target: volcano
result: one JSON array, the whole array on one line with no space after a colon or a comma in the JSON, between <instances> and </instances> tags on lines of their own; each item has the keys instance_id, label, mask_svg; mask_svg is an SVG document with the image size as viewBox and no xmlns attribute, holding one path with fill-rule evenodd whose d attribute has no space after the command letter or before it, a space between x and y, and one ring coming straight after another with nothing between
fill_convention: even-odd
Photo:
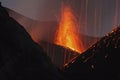
<instances>
[{"instance_id":1,"label":"volcano","mask_svg":"<svg viewBox=\"0 0 120 80\"><path fill-rule=\"evenodd\" d=\"M73 60L63 68L63 71L67 77L71 80L120 80L120 57L119 59L120 55L120 26L116 28L110 33L109 33L94 44L84 52L76 58Z\"/></svg>"},{"instance_id":2,"label":"volcano","mask_svg":"<svg viewBox=\"0 0 120 80\"><path fill-rule=\"evenodd\" d=\"M75 57L79 55L80 53L74 51L68 48L58 45L44 41L41 41L40 44L43 49L51 59L52 61L57 67L62 68L63 66L64 65L74 58Z\"/></svg>"},{"instance_id":3,"label":"volcano","mask_svg":"<svg viewBox=\"0 0 120 80\"><path fill-rule=\"evenodd\" d=\"M50 58L55 65L60 68L62 68L65 64L69 63L69 62L80 54L82 53L79 53L69 48L66 48L66 47L55 44L51 41L51 43L49 39L52 39L50 38L46 39L48 40L41 40L38 42L39 44L44 50ZM80 37L83 37L78 39L81 39L82 43L83 42L85 49L87 49L93 44L95 40L97 41L100 39L96 37L87 36L87 35L80 34L79 33Z\"/></svg>"}]
</instances>

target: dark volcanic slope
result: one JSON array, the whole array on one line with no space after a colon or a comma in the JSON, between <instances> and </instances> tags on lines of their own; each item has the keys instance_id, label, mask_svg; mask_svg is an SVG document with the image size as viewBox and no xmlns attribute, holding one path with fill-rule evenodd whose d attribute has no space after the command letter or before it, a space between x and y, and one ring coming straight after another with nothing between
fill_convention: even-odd
<instances>
[{"instance_id":1,"label":"dark volcanic slope","mask_svg":"<svg viewBox=\"0 0 120 80\"><path fill-rule=\"evenodd\" d=\"M50 43L45 41L41 41L40 44L43 48L44 50L51 59L54 64L58 67L60 68L63 67L64 64L67 63L75 57L79 55L81 53L78 53L68 48L65 48L65 47Z\"/></svg>"},{"instance_id":2,"label":"dark volcanic slope","mask_svg":"<svg viewBox=\"0 0 120 80\"><path fill-rule=\"evenodd\" d=\"M40 40L38 43L42 46L44 50L47 54L52 60L52 61L55 65L59 67L63 67L64 64L68 62L72 59L80 54L81 53L78 53L72 50L59 45L54 44L54 40L55 36L54 37L48 36L51 37L45 40ZM81 40L83 44L84 51L90 47L90 45L91 45L100 39L98 38L89 36L81 34L79 34L79 40Z\"/></svg>"},{"instance_id":3,"label":"dark volcanic slope","mask_svg":"<svg viewBox=\"0 0 120 80\"><path fill-rule=\"evenodd\" d=\"M49 58L45 53L41 47L32 40L30 36L22 26L12 18L9 16L5 8L3 8L0 4L0 80L63 80L63 78L58 69L54 66Z\"/></svg>"},{"instance_id":4,"label":"dark volcanic slope","mask_svg":"<svg viewBox=\"0 0 120 80\"><path fill-rule=\"evenodd\" d=\"M117 28L113 30L113 31L102 38L96 43L81 55L79 56L71 62L66 66L65 66L63 70L65 74L66 75L72 80L120 80L120 27L117 27Z\"/></svg>"}]
</instances>

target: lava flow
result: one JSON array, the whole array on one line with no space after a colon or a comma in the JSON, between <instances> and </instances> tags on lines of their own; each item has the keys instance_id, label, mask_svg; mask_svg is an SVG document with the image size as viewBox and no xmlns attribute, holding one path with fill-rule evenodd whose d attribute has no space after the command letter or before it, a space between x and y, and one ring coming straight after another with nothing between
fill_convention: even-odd
<instances>
[{"instance_id":1,"label":"lava flow","mask_svg":"<svg viewBox=\"0 0 120 80\"><path fill-rule=\"evenodd\" d=\"M83 47L82 42L79 35L78 36L76 28L77 26L76 19L74 15L72 10L71 10L70 6L66 5L68 6L63 6L61 12L61 18L59 24L59 28L58 26L57 32L55 38L55 44L63 46L71 49L77 52L81 53L83 51Z\"/></svg>"}]
</instances>

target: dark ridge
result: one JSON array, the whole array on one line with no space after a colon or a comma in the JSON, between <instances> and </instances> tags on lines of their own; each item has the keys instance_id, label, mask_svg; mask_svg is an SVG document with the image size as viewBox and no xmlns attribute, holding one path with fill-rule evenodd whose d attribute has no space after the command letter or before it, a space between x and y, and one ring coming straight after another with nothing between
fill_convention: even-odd
<instances>
[{"instance_id":1,"label":"dark ridge","mask_svg":"<svg viewBox=\"0 0 120 80\"><path fill-rule=\"evenodd\" d=\"M22 26L12 18L10 17L9 16L5 8L0 5L0 80L42 80L64 80L64 78L59 69L55 66L54 66L49 58L40 46L32 40L30 36Z\"/></svg>"},{"instance_id":2,"label":"dark ridge","mask_svg":"<svg viewBox=\"0 0 120 80\"><path fill-rule=\"evenodd\" d=\"M74 58L80 54L80 53L74 51L68 48L66 48L62 46L51 43L44 41L40 41L42 42L39 42L41 46L43 49L51 59L54 64L55 65L60 68L62 68L64 65L65 64L67 63Z\"/></svg>"},{"instance_id":3,"label":"dark ridge","mask_svg":"<svg viewBox=\"0 0 120 80\"><path fill-rule=\"evenodd\" d=\"M82 54L78 56L78 57L73 60L63 68L63 71L68 78L72 80L120 80L120 26L116 28L110 33L109 33L94 44L87 50Z\"/></svg>"}]
</instances>

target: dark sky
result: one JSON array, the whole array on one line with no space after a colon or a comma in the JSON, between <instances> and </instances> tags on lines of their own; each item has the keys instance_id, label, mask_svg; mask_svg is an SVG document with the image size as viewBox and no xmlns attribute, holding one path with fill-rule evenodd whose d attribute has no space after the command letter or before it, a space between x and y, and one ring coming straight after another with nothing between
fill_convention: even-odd
<instances>
[{"instance_id":1,"label":"dark sky","mask_svg":"<svg viewBox=\"0 0 120 80\"><path fill-rule=\"evenodd\" d=\"M120 7L119 9L120 5L119 6L120 1L118 0L75 0L71 3L73 4L73 9L76 10L76 14L80 16L80 22L82 27L81 30L82 28L81 32L86 30L83 29L86 27L87 27L88 31L87 29L87 33L84 34L99 36L102 36L111 31L113 27L119 24L120 22Z\"/></svg>"},{"instance_id":2,"label":"dark sky","mask_svg":"<svg viewBox=\"0 0 120 80\"><path fill-rule=\"evenodd\" d=\"M61 4L63 1L66 5L66 3L70 5L72 10L75 12L73 13L77 16L76 20L77 18L78 23L80 23L80 28L82 28L78 31L88 35L93 36L102 36L109 32L113 29L113 27L119 24L120 22L120 0L11 0L11 5L15 6L14 4L18 2L20 2L19 3L19 7L22 3L23 9L28 7L27 6L31 4L33 7L27 8L31 11L32 9L34 13L34 7L38 7L37 5L40 5L37 11L38 11L39 19L41 21L57 21L60 15ZM22 11L26 13L30 13L30 12L26 10ZM1 1L5 1L7 3L8 0L0 0ZM15 2L12 4L12 1L16 1ZM16 9L18 6L18 5L15 5L17 6ZM36 5L35 5L36 3L38 4ZM20 10L22 9L20 8L19 8ZM22 1L24 2L21 2ZM34 5L33 4L34 2Z\"/></svg>"},{"instance_id":3,"label":"dark sky","mask_svg":"<svg viewBox=\"0 0 120 80\"><path fill-rule=\"evenodd\" d=\"M70 4L72 9L75 13L74 14L76 15L81 27L80 33L81 32L85 33L84 34L97 36L102 36L111 31L115 26L120 24L120 0L47 0L46 3L46 7L44 7L47 14L45 14L43 15L47 17L42 17L47 20L48 20L47 18L51 19L52 20L56 19L57 18L53 16L58 16L59 18L59 14L58 14L61 7L61 4L62 2ZM87 28L86 32L85 32L85 28ZM48 12L50 13L47 13Z\"/></svg>"}]
</instances>

